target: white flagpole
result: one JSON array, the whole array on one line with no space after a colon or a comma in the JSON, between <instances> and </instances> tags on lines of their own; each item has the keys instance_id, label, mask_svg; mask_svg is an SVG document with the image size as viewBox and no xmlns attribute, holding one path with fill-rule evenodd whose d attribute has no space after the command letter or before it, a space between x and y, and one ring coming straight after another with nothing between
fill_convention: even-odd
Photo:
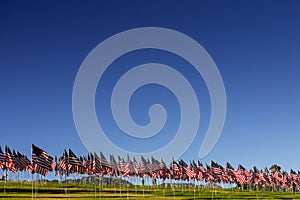
<instances>
[{"instance_id":1,"label":"white flagpole","mask_svg":"<svg viewBox=\"0 0 300 200\"><path fill-rule=\"evenodd\" d=\"M33 175L34 169L32 166L32 177L31 175L32 183L32 199L34 199L33 194ZM32 150L33 150L31 145L31 162L32 160ZM33 164L32 162L31 164Z\"/></svg>"}]
</instances>

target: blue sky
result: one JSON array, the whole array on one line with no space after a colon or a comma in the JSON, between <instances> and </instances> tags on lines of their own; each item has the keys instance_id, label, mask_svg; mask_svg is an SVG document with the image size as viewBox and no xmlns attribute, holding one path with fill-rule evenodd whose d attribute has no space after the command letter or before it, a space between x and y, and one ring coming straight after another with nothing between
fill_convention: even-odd
<instances>
[{"instance_id":1,"label":"blue sky","mask_svg":"<svg viewBox=\"0 0 300 200\"><path fill-rule=\"evenodd\" d=\"M5 144L30 156L30 147L33 143L54 155L60 155L64 148L70 147L78 156L88 153L78 135L74 124L72 112L72 91L76 75L83 60L94 47L109 37L123 31L140 27L162 27L177 30L191 37L201 44L214 60L223 78L227 97L227 114L224 128L220 138L212 151L203 161L208 162L212 159L224 165L228 160L234 167L240 163L249 168L256 165L260 168L277 163L287 170L291 168L300 169L299 146L300 132L300 68L299 54L300 50L299 1L191 1L187 2L159 1L140 2L136 1L88 1L52 1L40 2L2 1L0 7L0 120L1 146ZM133 118L140 124L147 124L147 107L156 101L163 104L170 113L164 132L150 143L160 146L170 139L178 126L179 116L178 103L172 94L166 89L156 85L144 87L133 95L131 106ZM115 81L120 72L118 66L123 65L129 67L151 61L165 63L179 70L181 65L188 65L174 55L159 51L148 50L131 53L115 61L102 83ZM101 93L97 89L96 102L97 114L104 112L104 125L106 130L111 131L109 138L125 148L154 149L147 141L137 143L130 139L123 138L124 143L120 143L118 132L114 125L106 105L109 97L109 86L104 86L106 93ZM194 88L200 101L201 114L200 129L198 134L190 148L183 156L184 160L198 159L198 154L210 117L210 101L204 81L200 85ZM181 71L193 83L194 79L200 79L187 67Z\"/></svg>"}]
</instances>

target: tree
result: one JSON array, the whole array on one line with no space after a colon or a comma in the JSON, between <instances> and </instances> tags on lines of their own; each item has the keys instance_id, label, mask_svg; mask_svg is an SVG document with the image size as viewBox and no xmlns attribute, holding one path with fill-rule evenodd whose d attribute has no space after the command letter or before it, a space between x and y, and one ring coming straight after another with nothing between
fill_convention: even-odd
<instances>
[{"instance_id":1,"label":"tree","mask_svg":"<svg viewBox=\"0 0 300 200\"><path fill-rule=\"evenodd\" d=\"M281 169L281 167L279 165L275 164L274 164L268 169L272 171L272 172L276 171L280 171Z\"/></svg>"}]
</instances>

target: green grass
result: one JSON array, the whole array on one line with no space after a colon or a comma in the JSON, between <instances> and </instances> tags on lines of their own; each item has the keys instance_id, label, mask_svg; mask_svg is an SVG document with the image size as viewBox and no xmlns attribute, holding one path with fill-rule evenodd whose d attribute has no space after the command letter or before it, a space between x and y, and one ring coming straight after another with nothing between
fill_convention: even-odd
<instances>
[{"instance_id":1,"label":"green grass","mask_svg":"<svg viewBox=\"0 0 300 200\"><path fill-rule=\"evenodd\" d=\"M0 182L0 199L32 199L32 186L34 186L33 195L34 199L79 199L300 199L300 193L292 194L294 193L265 191L249 191L247 190L241 191L237 189L212 189L204 188L182 187L144 186L118 185L115 186L111 185L99 185L87 184L83 185L77 184L65 184L47 182L47 183L14 182L8 182Z\"/></svg>"}]
</instances>

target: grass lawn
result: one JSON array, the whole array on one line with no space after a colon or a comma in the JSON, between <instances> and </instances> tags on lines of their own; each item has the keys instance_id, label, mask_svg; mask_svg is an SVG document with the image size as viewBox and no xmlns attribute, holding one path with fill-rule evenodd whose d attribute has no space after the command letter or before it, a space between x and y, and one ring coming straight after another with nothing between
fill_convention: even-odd
<instances>
[{"instance_id":1,"label":"grass lawn","mask_svg":"<svg viewBox=\"0 0 300 200\"><path fill-rule=\"evenodd\" d=\"M122 199L300 199L300 193L292 194L294 193L263 191L242 191L235 189L213 189L203 188L183 187L179 186L175 187L153 186L143 186L121 185L99 185L88 184L82 185L78 184L54 183L50 182L44 183L16 182L11 182L9 181L4 184L4 182L0 182L1 185L0 190L0 199L33 199L41 199L45 200L50 199Z\"/></svg>"}]
</instances>

